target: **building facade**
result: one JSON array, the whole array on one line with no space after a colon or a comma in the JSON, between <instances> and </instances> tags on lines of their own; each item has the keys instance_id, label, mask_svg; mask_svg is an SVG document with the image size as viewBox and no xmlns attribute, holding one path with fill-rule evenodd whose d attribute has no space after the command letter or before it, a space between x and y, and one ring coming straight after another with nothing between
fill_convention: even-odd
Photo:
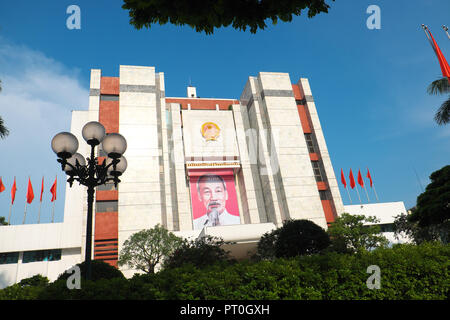
<instances>
[{"instance_id":1,"label":"building facade","mask_svg":"<svg viewBox=\"0 0 450 320\"><path fill-rule=\"evenodd\" d=\"M128 146L125 155L128 166L117 189L111 183L97 188L95 198L92 245L93 259L102 260L117 267L119 253L124 243L132 234L159 224L178 235L187 238L196 238L211 234L236 243L230 249L236 258L244 257L256 249L257 242L264 233L281 226L285 219L307 219L324 228L343 212L344 208L312 93L307 79L302 78L294 84L287 73L262 72L249 77L239 99L227 98L198 98L194 87L187 87L187 97L166 97L164 73L155 71L154 67L122 66L117 77L105 77L98 68L91 70L89 105L88 111L73 111L70 131L82 142L81 130L88 121L100 121L108 133L118 132L126 138ZM70 241L56 239L41 249L69 250L71 259L59 259L58 273L68 269L64 261L72 264L84 261L86 233L87 195L85 187L75 184L71 188L66 184L64 223L72 221ZM7 246L0 251L3 255L29 250ZM81 143L78 152L86 156L90 153L88 144ZM120 270L128 277L137 271L124 267ZM103 160L106 156L99 147L98 157ZM44 272L53 281L57 276ZM23 277L16 273L15 282ZM11 229L23 226L5 226Z\"/></svg>"}]
</instances>

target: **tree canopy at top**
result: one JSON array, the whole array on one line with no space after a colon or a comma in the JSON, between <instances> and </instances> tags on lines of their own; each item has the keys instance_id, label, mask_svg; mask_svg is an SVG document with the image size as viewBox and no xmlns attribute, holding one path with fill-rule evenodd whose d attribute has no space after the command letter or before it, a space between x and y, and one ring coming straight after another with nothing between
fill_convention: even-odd
<instances>
[{"instance_id":1,"label":"tree canopy at top","mask_svg":"<svg viewBox=\"0 0 450 320\"><path fill-rule=\"evenodd\" d=\"M310 18L322 12L328 13L329 5L323 0L192 0L188 1L184 0L124 0L124 4L122 8L129 11L131 25L138 29L145 27L150 28L152 24L158 23L162 25L169 22L175 25L188 25L194 28L198 32L204 32L207 34L213 34L215 28L232 25L233 28L245 31L248 27L252 33L256 33L257 29L263 29L267 26L265 21L270 18L275 25L279 19L285 22L290 22L293 15L299 16L303 10L308 10L308 17Z\"/></svg>"}]
</instances>

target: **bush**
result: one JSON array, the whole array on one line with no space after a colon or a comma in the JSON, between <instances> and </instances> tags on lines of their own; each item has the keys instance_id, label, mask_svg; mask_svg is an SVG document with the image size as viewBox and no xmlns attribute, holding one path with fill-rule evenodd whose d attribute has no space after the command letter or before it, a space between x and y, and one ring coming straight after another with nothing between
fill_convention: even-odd
<instances>
[{"instance_id":1,"label":"bush","mask_svg":"<svg viewBox=\"0 0 450 320\"><path fill-rule=\"evenodd\" d=\"M105 262L98 260L91 260L91 280L96 281L94 280L104 279L125 278L121 271ZM85 278L87 271L85 261L77 265L80 269L82 278ZM74 273L65 271L64 273L60 274L57 280L66 280Z\"/></svg>"},{"instance_id":2,"label":"bush","mask_svg":"<svg viewBox=\"0 0 450 320\"><path fill-rule=\"evenodd\" d=\"M180 299L184 300L199 299L230 300L318 299L329 300L427 300L431 299L448 300L450 296L450 246L437 243L424 243L420 245L403 244L388 248L378 248L372 251L361 251L355 254L344 254L333 252L328 252L318 255L299 256L292 258L282 258L254 263L247 261L231 264L226 262L213 264L200 269L191 264L176 268L165 269L155 274L136 275L128 280L122 278L102 279L95 281L82 280L81 290L68 290L64 281L58 280L39 292L38 299L159 299ZM6 290L9 298L36 298L36 294L28 290L32 288L15 285L0 291L0 299L4 299ZM368 289L366 281L371 274L367 273L367 268L373 264L381 269L381 289Z\"/></svg>"},{"instance_id":3,"label":"bush","mask_svg":"<svg viewBox=\"0 0 450 320\"><path fill-rule=\"evenodd\" d=\"M257 258L262 259L285 258L319 253L330 245L330 240L325 230L320 227L310 220L288 220L284 222L282 227L271 232L263 235L258 244Z\"/></svg>"},{"instance_id":4,"label":"bush","mask_svg":"<svg viewBox=\"0 0 450 320\"><path fill-rule=\"evenodd\" d=\"M206 236L195 240L184 240L181 246L172 253L165 261L162 268L177 268L190 263L198 268L202 268L216 263L233 261L229 255L229 252L226 251L221 247L225 244L229 244L228 242L224 242L222 239L210 236Z\"/></svg>"},{"instance_id":5,"label":"bush","mask_svg":"<svg viewBox=\"0 0 450 320\"><path fill-rule=\"evenodd\" d=\"M28 278L22 280L18 283L3 289L4 290L0 290L0 300L33 300L37 299L40 293L45 290L49 283L49 279L40 275L35 275L35 276Z\"/></svg>"}]
</instances>

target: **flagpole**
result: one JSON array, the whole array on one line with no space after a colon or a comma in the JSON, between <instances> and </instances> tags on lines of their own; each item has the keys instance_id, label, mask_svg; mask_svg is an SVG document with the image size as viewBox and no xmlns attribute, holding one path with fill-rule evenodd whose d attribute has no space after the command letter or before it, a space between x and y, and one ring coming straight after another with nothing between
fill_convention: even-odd
<instances>
[{"instance_id":1,"label":"flagpole","mask_svg":"<svg viewBox=\"0 0 450 320\"><path fill-rule=\"evenodd\" d=\"M345 188L348 194L349 199L351 204L352 204L352 200L351 199L350 194L347 188Z\"/></svg>"},{"instance_id":2,"label":"flagpole","mask_svg":"<svg viewBox=\"0 0 450 320\"><path fill-rule=\"evenodd\" d=\"M23 223L21 224L25 224L26 215L27 203L26 201L25 205L25 209Z\"/></svg>"},{"instance_id":3,"label":"flagpole","mask_svg":"<svg viewBox=\"0 0 450 320\"><path fill-rule=\"evenodd\" d=\"M446 33L449 39L450 39L450 35L448 31L448 27L444 25L442 27Z\"/></svg>"},{"instance_id":4,"label":"flagpole","mask_svg":"<svg viewBox=\"0 0 450 320\"><path fill-rule=\"evenodd\" d=\"M373 185L372 183L374 191L377 201L378 203L379 201L378 196L376 191L374 183Z\"/></svg>"},{"instance_id":5,"label":"flagpole","mask_svg":"<svg viewBox=\"0 0 450 320\"><path fill-rule=\"evenodd\" d=\"M358 187L356 187L356 191L357 191L358 198L361 204L362 204L362 202L359 194Z\"/></svg>"},{"instance_id":6,"label":"flagpole","mask_svg":"<svg viewBox=\"0 0 450 320\"><path fill-rule=\"evenodd\" d=\"M40 222L40 218L41 210L42 200L40 203L38 215L38 219L37 223L39 224Z\"/></svg>"},{"instance_id":7,"label":"flagpole","mask_svg":"<svg viewBox=\"0 0 450 320\"><path fill-rule=\"evenodd\" d=\"M10 205L9 215L8 220L8 224L10 224L10 221L12 209L12 202Z\"/></svg>"},{"instance_id":8,"label":"flagpole","mask_svg":"<svg viewBox=\"0 0 450 320\"><path fill-rule=\"evenodd\" d=\"M52 212L52 219L51 221L53 224L54 220L54 211L56 199L53 203Z\"/></svg>"},{"instance_id":9,"label":"flagpole","mask_svg":"<svg viewBox=\"0 0 450 320\"><path fill-rule=\"evenodd\" d=\"M370 201L368 194L367 189L367 188L361 187L365 190L368 201L369 203Z\"/></svg>"}]
</instances>

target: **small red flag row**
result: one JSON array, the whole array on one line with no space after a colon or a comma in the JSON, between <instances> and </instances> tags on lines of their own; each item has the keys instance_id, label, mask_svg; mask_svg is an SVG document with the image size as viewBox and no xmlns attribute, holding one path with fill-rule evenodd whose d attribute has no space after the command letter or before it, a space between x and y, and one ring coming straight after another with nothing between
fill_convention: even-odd
<instances>
[{"instance_id":1,"label":"small red flag row","mask_svg":"<svg viewBox=\"0 0 450 320\"><path fill-rule=\"evenodd\" d=\"M350 187L353 189L356 185L356 183L353 174L352 169L350 169L349 177ZM360 170L358 170L358 174L357 179L358 184L363 188L364 188L364 181ZM341 182L344 186L345 189L347 187L347 183L344 174L343 169L341 169ZM367 169L367 173L366 177L369 179L370 183L370 187L373 187L373 184L372 177L371 177L369 169Z\"/></svg>"},{"instance_id":2,"label":"small red flag row","mask_svg":"<svg viewBox=\"0 0 450 320\"><path fill-rule=\"evenodd\" d=\"M26 198L27 199L27 203L31 204L34 198L34 194L33 189L30 178L29 177L28 184ZM55 201L56 199L57 183L57 177L55 177L55 181L50 189L50 193L52 194L51 202ZM17 191L16 182L16 178L14 178L14 182L12 187L11 190L11 204L14 204L16 192ZM0 193L6 190L6 188L3 183L1 176L0 178ZM44 189L44 178L43 176L42 181L40 197L40 202L42 202L42 197Z\"/></svg>"}]
</instances>

